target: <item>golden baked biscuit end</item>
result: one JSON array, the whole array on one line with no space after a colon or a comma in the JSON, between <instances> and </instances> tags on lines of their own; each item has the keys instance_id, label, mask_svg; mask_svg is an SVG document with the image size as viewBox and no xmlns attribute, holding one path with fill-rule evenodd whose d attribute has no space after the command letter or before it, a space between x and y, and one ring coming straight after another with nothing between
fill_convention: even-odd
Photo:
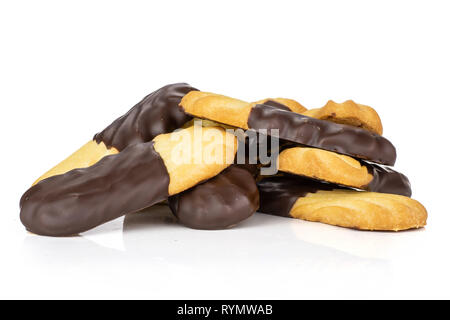
<instances>
[{"instance_id":1,"label":"golden baked biscuit end","mask_svg":"<svg viewBox=\"0 0 450 320\"><path fill-rule=\"evenodd\" d=\"M226 132L222 127L198 127L192 126L192 127L171 133L167 134L161 134L154 138L154 147L163 160L169 174L170 179L169 188L169 195L177 194L199 183L215 176L233 163L237 150L237 142L236 138L233 134ZM202 130L201 137L195 136L194 130Z\"/></svg>"},{"instance_id":2,"label":"golden baked biscuit end","mask_svg":"<svg viewBox=\"0 0 450 320\"><path fill-rule=\"evenodd\" d=\"M99 161L102 157L109 155L116 154L119 152L115 147L107 148L103 142L98 143L94 140L91 140L84 145L67 158L55 166L45 173L34 182L33 185L37 184L40 181L49 177L56 175L63 174L73 169L89 167Z\"/></svg>"},{"instance_id":3,"label":"golden baked biscuit end","mask_svg":"<svg viewBox=\"0 0 450 320\"><path fill-rule=\"evenodd\" d=\"M342 103L337 103L331 100L329 100L325 106L321 108L308 110L303 113L304 115L323 120L331 121L336 123L345 124L357 127L360 127L377 134L382 135L383 129L381 120L377 112L372 108L368 106L356 103L352 100L348 100Z\"/></svg>"},{"instance_id":4,"label":"golden baked biscuit end","mask_svg":"<svg viewBox=\"0 0 450 320\"><path fill-rule=\"evenodd\" d=\"M278 160L279 170L285 172L343 185L360 188L369 184L373 177L368 171L366 167L362 165L359 161L348 156L339 154L329 151L314 148L300 147L295 147L284 150L280 153Z\"/></svg>"},{"instance_id":5,"label":"golden baked biscuit end","mask_svg":"<svg viewBox=\"0 0 450 320\"><path fill-rule=\"evenodd\" d=\"M418 201L404 196L371 192L347 190L334 190L332 191L319 191L297 199L290 212L292 217L310 221L320 222L332 225L363 230L396 231L425 227L427 218L427 211Z\"/></svg>"},{"instance_id":6,"label":"golden baked biscuit end","mask_svg":"<svg viewBox=\"0 0 450 320\"><path fill-rule=\"evenodd\" d=\"M251 104L244 101L216 94L198 91L191 91L182 98L180 105L186 113L200 118L220 122L232 126L248 129L247 121L252 108Z\"/></svg>"}]
</instances>

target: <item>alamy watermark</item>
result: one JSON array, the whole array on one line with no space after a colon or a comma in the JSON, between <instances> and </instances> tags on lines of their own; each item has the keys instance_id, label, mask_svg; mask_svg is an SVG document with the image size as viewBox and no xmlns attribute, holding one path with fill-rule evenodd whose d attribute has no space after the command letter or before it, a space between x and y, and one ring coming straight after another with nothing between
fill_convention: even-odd
<instances>
[{"instance_id":1,"label":"alamy watermark","mask_svg":"<svg viewBox=\"0 0 450 320\"><path fill-rule=\"evenodd\" d=\"M171 136L171 141L175 142L175 146L172 150L171 155L171 161L178 165L185 164L194 164L198 165L207 164L262 164L260 171L261 175L272 175L278 173L277 160L279 153L279 129L274 129L248 130L227 128L225 131L215 127L209 127L205 131L201 120L195 120L193 130L188 130L178 129Z\"/></svg>"}]
</instances>

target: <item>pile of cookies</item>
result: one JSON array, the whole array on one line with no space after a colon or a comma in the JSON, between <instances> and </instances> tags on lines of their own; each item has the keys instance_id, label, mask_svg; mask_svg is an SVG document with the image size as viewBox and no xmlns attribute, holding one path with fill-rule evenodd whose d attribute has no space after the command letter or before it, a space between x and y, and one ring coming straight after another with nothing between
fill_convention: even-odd
<instances>
[{"instance_id":1,"label":"pile of cookies","mask_svg":"<svg viewBox=\"0 0 450 320\"><path fill-rule=\"evenodd\" d=\"M235 225L257 212L320 222L345 227L367 230L402 230L422 227L426 225L427 212L419 202L410 198L411 188L407 177L391 168L396 161L396 151L391 142L382 136L381 120L374 109L349 100L341 104L330 101L322 108L308 110L292 99L272 98L250 103L221 95L200 91L184 83L168 85L148 95L124 115L117 119L73 154L40 177L22 196L20 218L27 230L37 234L51 236L66 236L75 235L126 214L133 213L161 202L167 202L174 214L183 225L199 229L224 229ZM257 160L241 163L236 161L239 148L249 148L249 140L241 141L230 130L231 128L276 134L279 144L272 150L279 172L270 176L260 174L262 162ZM201 128L204 135L221 139L195 139L195 118L206 120ZM180 146L180 139L194 151L183 156L181 160L173 155ZM205 161L207 153L216 155L214 161Z\"/></svg>"}]
</instances>

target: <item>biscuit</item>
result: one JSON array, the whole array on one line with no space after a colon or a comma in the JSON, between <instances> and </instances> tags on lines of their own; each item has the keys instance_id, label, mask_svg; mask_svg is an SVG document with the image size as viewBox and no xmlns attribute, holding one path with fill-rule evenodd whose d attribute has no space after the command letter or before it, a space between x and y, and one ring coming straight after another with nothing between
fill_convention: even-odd
<instances>
[{"instance_id":1,"label":"biscuit","mask_svg":"<svg viewBox=\"0 0 450 320\"><path fill-rule=\"evenodd\" d=\"M186 113L204 119L210 120L245 129L248 129L247 122L248 117L252 109L252 104L244 101L217 94L199 91L186 94L181 100L180 105Z\"/></svg>"},{"instance_id":2,"label":"biscuit","mask_svg":"<svg viewBox=\"0 0 450 320\"><path fill-rule=\"evenodd\" d=\"M364 230L397 231L423 227L426 225L427 213L424 207L417 201L410 198L398 195L377 193L373 192L362 192L347 190L339 191L320 191L298 199L291 210L290 214L295 218L311 221L315 221L338 226Z\"/></svg>"},{"instance_id":3,"label":"biscuit","mask_svg":"<svg viewBox=\"0 0 450 320\"><path fill-rule=\"evenodd\" d=\"M278 166L279 170L285 172L333 183L369 191L384 193L389 193L403 195L409 197L411 196L411 187L408 178L404 175L389 168L354 159L350 157L332 152L319 149L302 147L296 147L283 150L279 155L278 160Z\"/></svg>"},{"instance_id":4,"label":"biscuit","mask_svg":"<svg viewBox=\"0 0 450 320\"><path fill-rule=\"evenodd\" d=\"M368 106L356 103L352 100L348 100L343 103L337 103L331 100L329 100L325 106L321 108L308 110L300 113L304 115L318 119L331 121L337 123L349 125L362 128L368 130L382 136L383 130L381 120L377 112L372 108Z\"/></svg>"},{"instance_id":5,"label":"biscuit","mask_svg":"<svg viewBox=\"0 0 450 320\"><path fill-rule=\"evenodd\" d=\"M83 232L128 213L132 213L167 199L170 196L190 188L197 184L213 177L229 166L233 161L236 150L236 137L220 128L210 127L202 129L202 135L194 147L185 148L186 139L180 141L179 136L195 139L194 132L195 128L191 127L174 133L160 135L150 142L133 144L116 154L104 157L92 166L71 170L64 174L56 175L41 181L25 192L20 201L20 218L24 226L33 233L50 236L69 236ZM178 162L173 158L177 155L176 151L182 143L182 148L194 152L183 162Z\"/></svg>"},{"instance_id":6,"label":"biscuit","mask_svg":"<svg viewBox=\"0 0 450 320\"><path fill-rule=\"evenodd\" d=\"M280 108L262 104L252 104L247 102L216 94L197 91L192 91L182 98L180 105L186 113L198 117L245 129L267 130L270 135L271 130L278 130L277 134L279 138L290 142L331 151L374 162L389 165L394 165L396 158L396 150L390 141L379 135L364 129L351 126L313 118Z\"/></svg>"},{"instance_id":7,"label":"biscuit","mask_svg":"<svg viewBox=\"0 0 450 320\"><path fill-rule=\"evenodd\" d=\"M202 119L210 120L234 127L248 129L246 121L250 112L252 107L263 102L269 102L269 105L279 107L296 112L307 110L295 100L282 98L270 98L251 103L217 94L199 91L191 92L182 99L180 106L188 113L192 115L197 116Z\"/></svg>"},{"instance_id":8,"label":"biscuit","mask_svg":"<svg viewBox=\"0 0 450 320\"><path fill-rule=\"evenodd\" d=\"M190 228L212 230L229 228L237 224L251 216L259 208L259 193L254 179L252 173L241 167L233 165L209 180L190 189L169 198L169 205L173 213L182 224Z\"/></svg>"},{"instance_id":9,"label":"biscuit","mask_svg":"<svg viewBox=\"0 0 450 320\"><path fill-rule=\"evenodd\" d=\"M343 189L336 185L321 183L310 179L287 175L265 178L257 183L260 193L260 208L258 212L324 223L337 226L365 230L396 231L425 227L427 218L427 211L419 202L410 198L398 195Z\"/></svg>"},{"instance_id":10,"label":"biscuit","mask_svg":"<svg viewBox=\"0 0 450 320\"><path fill-rule=\"evenodd\" d=\"M185 83L178 83L165 86L145 97L124 115L118 118L102 131L96 134L94 138L70 156L61 162L37 179L33 184L34 185L40 181L54 175L65 173L76 168L84 168L94 164L105 156L118 153L130 145L150 141L159 134L171 132L190 120L191 118L178 107L182 97L187 93L196 89Z\"/></svg>"}]
</instances>

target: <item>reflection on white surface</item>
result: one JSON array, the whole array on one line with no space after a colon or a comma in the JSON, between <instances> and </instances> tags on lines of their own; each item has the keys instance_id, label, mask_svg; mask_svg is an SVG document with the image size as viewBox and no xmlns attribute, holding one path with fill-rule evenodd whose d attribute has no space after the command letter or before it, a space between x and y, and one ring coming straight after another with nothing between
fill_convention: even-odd
<instances>
[{"instance_id":1,"label":"reflection on white surface","mask_svg":"<svg viewBox=\"0 0 450 320\"><path fill-rule=\"evenodd\" d=\"M39 295L39 285L51 285L55 287L55 295L62 292L72 298L66 287L73 287L73 297L95 297L100 295L108 297L163 298L256 298L369 297L374 294L395 295L396 285L408 279L415 265L409 265L409 269L403 270L404 264L395 262L397 258L406 256L406 266L411 262L411 250L420 250L417 244L426 232L422 231L399 233L363 232L261 214L257 214L234 229L219 231L205 231L189 229L177 224L166 205L158 205L139 213L130 215L74 238L53 238L28 235L23 242L24 281L35 284L28 293L32 296ZM26 265L33 265L33 269L27 269ZM420 259L416 266L424 264Z\"/></svg>"}]
</instances>

